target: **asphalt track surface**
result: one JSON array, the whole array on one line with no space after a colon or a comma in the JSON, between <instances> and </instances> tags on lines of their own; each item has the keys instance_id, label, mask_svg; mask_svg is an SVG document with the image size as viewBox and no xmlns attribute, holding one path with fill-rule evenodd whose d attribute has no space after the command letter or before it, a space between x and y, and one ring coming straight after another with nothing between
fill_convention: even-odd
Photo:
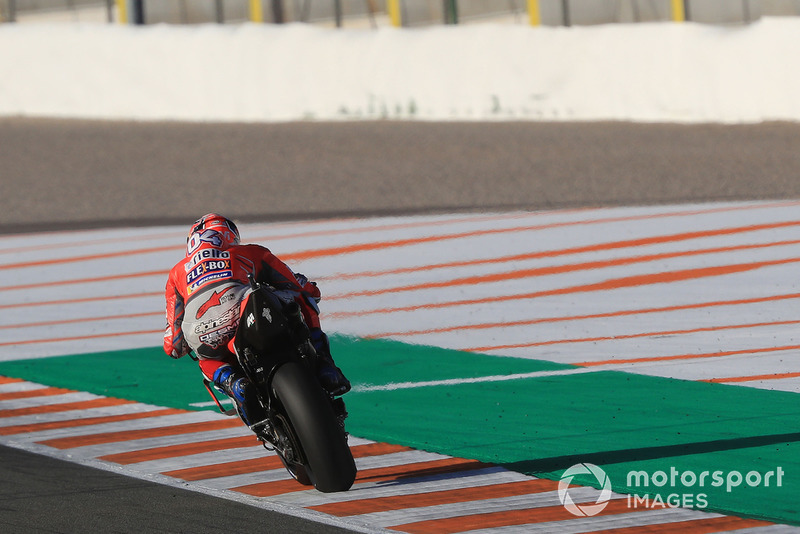
<instances>
[{"instance_id":1,"label":"asphalt track surface","mask_svg":"<svg viewBox=\"0 0 800 534\"><path fill-rule=\"evenodd\" d=\"M133 225L188 224L207 211L218 211L240 220L272 220L433 212L568 208L607 205L633 205L731 200L800 198L800 124L699 125L604 123L448 123L384 122L237 124L116 122L9 118L0 119L0 233ZM229 501L0 446L0 523L4 532L340 532L335 528Z\"/></svg>"},{"instance_id":2,"label":"asphalt track surface","mask_svg":"<svg viewBox=\"0 0 800 534\"><path fill-rule=\"evenodd\" d=\"M282 220L298 218L471 210L546 209L582 206L623 205L800 197L800 124L704 125L605 123L433 123L377 121L330 123L240 124L117 122L0 118L0 199L0 232L11 232L118 225L188 224L207 211L218 211L243 220Z\"/></svg>"},{"instance_id":3,"label":"asphalt track surface","mask_svg":"<svg viewBox=\"0 0 800 534\"><path fill-rule=\"evenodd\" d=\"M179 488L163 485L6 447L0 446L0 475L4 482L0 487L0 529L7 533L171 533L204 534L266 532L286 532L305 534L337 534L349 531Z\"/></svg>"}]
</instances>

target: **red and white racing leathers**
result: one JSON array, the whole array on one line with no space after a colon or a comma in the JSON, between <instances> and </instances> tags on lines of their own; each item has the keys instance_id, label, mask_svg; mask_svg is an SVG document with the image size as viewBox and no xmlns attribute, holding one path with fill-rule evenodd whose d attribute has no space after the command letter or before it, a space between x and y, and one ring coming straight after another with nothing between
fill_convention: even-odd
<instances>
[{"instance_id":1,"label":"red and white racing leathers","mask_svg":"<svg viewBox=\"0 0 800 534\"><path fill-rule=\"evenodd\" d=\"M228 342L233 338L240 319L240 305L250 289L247 274L253 273L257 281L267 283L278 290L287 290L295 293L295 300L300 304L305 321L312 330L320 326L315 303L320 297L319 289L311 282L300 283L291 269L266 248L255 244L226 246L212 240L198 240L199 245L171 269L165 289L167 322L164 338L164 351L176 359L195 349L203 372L210 379L218 368L226 364L235 364L235 358L228 347Z\"/></svg>"}]
</instances>

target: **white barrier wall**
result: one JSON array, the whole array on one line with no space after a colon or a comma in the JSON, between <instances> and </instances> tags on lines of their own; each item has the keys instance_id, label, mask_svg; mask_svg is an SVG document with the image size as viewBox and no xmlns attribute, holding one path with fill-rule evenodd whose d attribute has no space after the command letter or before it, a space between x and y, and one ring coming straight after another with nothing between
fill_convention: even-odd
<instances>
[{"instance_id":1,"label":"white barrier wall","mask_svg":"<svg viewBox=\"0 0 800 534\"><path fill-rule=\"evenodd\" d=\"M800 119L800 60L795 52L800 48L800 19L766 19L747 26L726 27L668 23L561 28L490 24L412 29L336 30L297 24L283 26L263 25L219 26L13 25L0 25L0 116L69 117L112 119L216 121L270 121L368 119L453 120L612 120L672 122L747 122Z\"/></svg>"}]
</instances>

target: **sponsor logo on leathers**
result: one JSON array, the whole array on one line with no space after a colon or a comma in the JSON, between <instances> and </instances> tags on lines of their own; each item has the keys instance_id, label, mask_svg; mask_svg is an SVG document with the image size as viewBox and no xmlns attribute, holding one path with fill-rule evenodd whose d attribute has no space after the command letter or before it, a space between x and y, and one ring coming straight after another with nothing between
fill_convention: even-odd
<instances>
[{"instance_id":1,"label":"sponsor logo on leathers","mask_svg":"<svg viewBox=\"0 0 800 534\"><path fill-rule=\"evenodd\" d=\"M200 306L196 314L196 319L199 319L204 316L209 309L218 306L235 298L235 294L226 294L230 288L226 288L219 292L215 290L208 300Z\"/></svg>"},{"instance_id":2,"label":"sponsor logo on leathers","mask_svg":"<svg viewBox=\"0 0 800 534\"><path fill-rule=\"evenodd\" d=\"M239 311L238 307L233 307L220 317L196 324L194 328L194 332L202 343L212 347L216 348L226 342L234 333L239 321Z\"/></svg>"}]
</instances>

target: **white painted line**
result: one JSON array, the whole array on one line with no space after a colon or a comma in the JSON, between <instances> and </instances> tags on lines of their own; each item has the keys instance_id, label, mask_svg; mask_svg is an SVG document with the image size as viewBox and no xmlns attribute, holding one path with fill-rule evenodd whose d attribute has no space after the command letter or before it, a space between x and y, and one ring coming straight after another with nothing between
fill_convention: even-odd
<instances>
[{"instance_id":1,"label":"white painted line","mask_svg":"<svg viewBox=\"0 0 800 534\"><path fill-rule=\"evenodd\" d=\"M357 385L353 387L353 392L394 391L392 390L410 389L426 387L448 386L465 384L506 381L534 378L556 376L560 376L589 373L608 369L592 368L576 368L569 369L523 373L507 375L495 375L479 377L416 382L405 382L393 383L382 385Z\"/></svg>"}]
</instances>

